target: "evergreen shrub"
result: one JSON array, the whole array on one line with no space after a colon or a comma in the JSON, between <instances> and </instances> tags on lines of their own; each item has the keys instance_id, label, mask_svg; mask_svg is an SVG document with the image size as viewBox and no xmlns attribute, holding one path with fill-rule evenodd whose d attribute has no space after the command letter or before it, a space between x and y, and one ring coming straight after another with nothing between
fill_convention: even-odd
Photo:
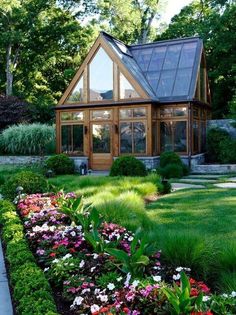
<instances>
[{"instance_id":1,"label":"evergreen shrub","mask_svg":"<svg viewBox=\"0 0 236 315\"><path fill-rule=\"evenodd\" d=\"M144 163L132 156L121 156L123 157L118 157L113 163L110 172L110 176L145 176L147 175L147 171L145 166Z\"/></svg>"},{"instance_id":2,"label":"evergreen shrub","mask_svg":"<svg viewBox=\"0 0 236 315\"><path fill-rule=\"evenodd\" d=\"M65 154L57 154L59 155L55 155L48 158L45 163L46 164L46 168L52 170L56 175L69 174L73 174L75 170L74 162Z\"/></svg>"}]
</instances>

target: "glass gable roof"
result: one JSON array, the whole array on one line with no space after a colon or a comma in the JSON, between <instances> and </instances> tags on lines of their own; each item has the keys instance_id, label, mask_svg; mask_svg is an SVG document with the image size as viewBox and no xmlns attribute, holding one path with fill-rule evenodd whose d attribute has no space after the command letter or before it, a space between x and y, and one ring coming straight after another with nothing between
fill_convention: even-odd
<instances>
[{"instance_id":1,"label":"glass gable roof","mask_svg":"<svg viewBox=\"0 0 236 315\"><path fill-rule=\"evenodd\" d=\"M152 99L157 99L161 101L189 100L194 98L194 96L198 70L201 58L203 44L201 39L197 37L162 41L149 44L127 46L113 38L113 37L103 32L105 38L116 52L121 60L137 81Z\"/></svg>"}]
</instances>

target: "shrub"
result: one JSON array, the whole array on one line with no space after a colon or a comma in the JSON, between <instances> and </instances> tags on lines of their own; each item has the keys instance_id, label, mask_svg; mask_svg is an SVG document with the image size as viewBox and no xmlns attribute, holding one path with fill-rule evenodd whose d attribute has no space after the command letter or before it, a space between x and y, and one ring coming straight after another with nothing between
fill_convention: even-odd
<instances>
[{"instance_id":1,"label":"shrub","mask_svg":"<svg viewBox=\"0 0 236 315\"><path fill-rule=\"evenodd\" d=\"M230 140L230 136L227 131L223 130L219 128L211 128L207 133L207 157L208 161L213 162L221 162L221 160L220 158L222 149L221 147L222 143L228 143Z\"/></svg>"},{"instance_id":2,"label":"shrub","mask_svg":"<svg viewBox=\"0 0 236 315\"><path fill-rule=\"evenodd\" d=\"M159 170L161 175L165 178L169 179L172 178L181 178L183 175L183 167L181 165L175 164L167 164L167 165Z\"/></svg>"},{"instance_id":3,"label":"shrub","mask_svg":"<svg viewBox=\"0 0 236 315\"><path fill-rule=\"evenodd\" d=\"M40 174L35 173L31 171L23 171L11 176L5 183L2 187L2 193L4 197L8 199L13 200L16 195L16 189L18 186L22 186L24 190L22 191L27 194L36 193L42 193L47 191L47 187L48 187L46 179Z\"/></svg>"},{"instance_id":4,"label":"shrub","mask_svg":"<svg viewBox=\"0 0 236 315\"><path fill-rule=\"evenodd\" d=\"M4 176L0 174L0 186L4 184L5 182L5 177Z\"/></svg>"},{"instance_id":5,"label":"shrub","mask_svg":"<svg viewBox=\"0 0 236 315\"><path fill-rule=\"evenodd\" d=\"M219 156L218 158L220 162L224 164L228 164L232 163L232 164L236 163L236 140L231 139L227 139L222 141L219 143Z\"/></svg>"},{"instance_id":6,"label":"shrub","mask_svg":"<svg viewBox=\"0 0 236 315\"><path fill-rule=\"evenodd\" d=\"M73 174L75 170L74 163L67 155L63 154L59 154L48 158L45 163L46 163L47 170L48 169L50 169L55 172L54 173L58 175L65 174Z\"/></svg>"},{"instance_id":7,"label":"shrub","mask_svg":"<svg viewBox=\"0 0 236 315\"><path fill-rule=\"evenodd\" d=\"M147 174L146 168L144 164L139 160L132 156L124 156L117 158L113 163L110 172L110 176L146 176Z\"/></svg>"},{"instance_id":8,"label":"shrub","mask_svg":"<svg viewBox=\"0 0 236 315\"><path fill-rule=\"evenodd\" d=\"M13 296L17 304L17 314L33 314L38 315L42 314L49 315L57 315L56 307L52 295L51 289L42 270L36 265L34 257L29 248L23 233L23 226L15 210L15 206L10 202L6 200L0 200L0 222L3 226L3 238L6 248L6 257L9 265L10 275L10 281L13 286Z\"/></svg>"},{"instance_id":9,"label":"shrub","mask_svg":"<svg viewBox=\"0 0 236 315\"><path fill-rule=\"evenodd\" d=\"M1 135L1 142L5 152L12 154L39 154L41 155L46 153L48 147L53 147L55 140L55 127L44 124L39 124L35 123L33 124L26 124L14 125L4 130Z\"/></svg>"},{"instance_id":10,"label":"shrub","mask_svg":"<svg viewBox=\"0 0 236 315\"><path fill-rule=\"evenodd\" d=\"M174 152L169 151L161 153L160 158L160 167L163 168L169 164L174 164L182 166L183 164L178 154L177 154Z\"/></svg>"}]
</instances>

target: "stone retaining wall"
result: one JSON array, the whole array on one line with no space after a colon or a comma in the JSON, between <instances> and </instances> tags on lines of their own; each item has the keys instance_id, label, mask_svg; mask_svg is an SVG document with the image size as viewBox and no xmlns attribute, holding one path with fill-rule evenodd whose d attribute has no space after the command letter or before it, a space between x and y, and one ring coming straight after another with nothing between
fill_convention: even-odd
<instances>
[{"instance_id":1,"label":"stone retaining wall","mask_svg":"<svg viewBox=\"0 0 236 315\"><path fill-rule=\"evenodd\" d=\"M47 158L47 156L43 157L39 156L0 156L0 165L6 164L17 165L33 164L42 162L43 161Z\"/></svg>"},{"instance_id":2,"label":"stone retaining wall","mask_svg":"<svg viewBox=\"0 0 236 315\"><path fill-rule=\"evenodd\" d=\"M216 164L206 165L208 164L204 164L202 165L196 165L192 166L191 173L206 174L223 174L236 173L236 164L222 164L220 165Z\"/></svg>"},{"instance_id":3,"label":"stone retaining wall","mask_svg":"<svg viewBox=\"0 0 236 315\"><path fill-rule=\"evenodd\" d=\"M219 119L217 120L208 120L207 125L208 129L215 128L217 127L227 131L232 137L236 139L236 128L232 126L232 123L235 123L236 121L232 119Z\"/></svg>"}]
</instances>

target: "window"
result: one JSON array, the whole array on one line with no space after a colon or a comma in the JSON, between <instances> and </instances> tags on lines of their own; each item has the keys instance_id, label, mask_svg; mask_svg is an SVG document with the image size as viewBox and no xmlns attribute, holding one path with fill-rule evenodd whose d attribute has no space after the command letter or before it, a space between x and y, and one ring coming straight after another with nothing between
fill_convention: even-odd
<instances>
[{"instance_id":1,"label":"window","mask_svg":"<svg viewBox=\"0 0 236 315\"><path fill-rule=\"evenodd\" d=\"M63 153L72 154L83 155L83 143L84 145L83 138L84 130L83 125L62 125L61 128L61 152Z\"/></svg>"},{"instance_id":2,"label":"window","mask_svg":"<svg viewBox=\"0 0 236 315\"><path fill-rule=\"evenodd\" d=\"M185 121L167 121L163 122L163 120L160 125L161 129L161 151L169 151L182 152L186 152L187 150L187 122Z\"/></svg>"},{"instance_id":3,"label":"window","mask_svg":"<svg viewBox=\"0 0 236 315\"><path fill-rule=\"evenodd\" d=\"M83 75L79 80L69 97L68 96L67 102L72 103L82 102L83 100Z\"/></svg>"},{"instance_id":4,"label":"window","mask_svg":"<svg viewBox=\"0 0 236 315\"><path fill-rule=\"evenodd\" d=\"M93 152L94 153L110 153L111 149L110 134L110 125L108 124L93 124L92 128Z\"/></svg>"},{"instance_id":5,"label":"window","mask_svg":"<svg viewBox=\"0 0 236 315\"><path fill-rule=\"evenodd\" d=\"M83 111L80 111L76 112L62 112L61 115L61 121L83 121L84 119L84 113Z\"/></svg>"},{"instance_id":6,"label":"window","mask_svg":"<svg viewBox=\"0 0 236 315\"><path fill-rule=\"evenodd\" d=\"M94 120L110 120L112 117L112 110L94 110L93 112L92 110L92 115L91 119Z\"/></svg>"},{"instance_id":7,"label":"window","mask_svg":"<svg viewBox=\"0 0 236 315\"><path fill-rule=\"evenodd\" d=\"M166 118L170 117L174 117L187 116L187 108L185 107L177 107L173 108L169 107L171 108L161 108L160 111L160 116L162 117L166 117Z\"/></svg>"},{"instance_id":8,"label":"window","mask_svg":"<svg viewBox=\"0 0 236 315\"><path fill-rule=\"evenodd\" d=\"M141 97L139 95L134 88L130 83L121 72L120 74L120 98L122 99L137 98Z\"/></svg>"},{"instance_id":9,"label":"window","mask_svg":"<svg viewBox=\"0 0 236 315\"><path fill-rule=\"evenodd\" d=\"M103 48L100 47L89 66L89 97L90 101L110 100L113 99L113 62L106 53Z\"/></svg>"},{"instance_id":10,"label":"window","mask_svg":"<svg viewBox=\"0 0 236 315\"><path fill-rule=\"evenodd\" d=\"M124 119L141 118L139 117L145 118L147 114L146 112L146 108L131 108L133 109L129 108L131 109L120 109L119 111L120 115L120 119Z\"/></svg>"},{"instance_id":11,"label":"window","mask_svg":"<svg viewBox=\"0 0 236 315\"><path fill-rule=\"evenodd\" d=\"M121 123L120 124L120 153L126 154L131 153L142 154L146 153L146 124L143 122L123 122Z\"/></svg>"},{"instance_id":12,"label":"window","mask_svg":"<svg viewBox=\"0 0 236 315\"><path fill-rule=\"evenodd\" d=\"M193 150L194 152L198 152L199 150L199 122L195 120L193 122Z\"/></svg>"},{"instance_id":13,"label":"window","mask_svg":"<svg viewBox=\"0 0 236 315\"><path fill-rule=\"evenodd\" d=\"M187 68L185 69L179 69L177 72L174 88L173 94L177 96L186 95L190 94L189 93L189 89L191 80L192 72L192 68Z\"/></svg>"}]
</instances>

